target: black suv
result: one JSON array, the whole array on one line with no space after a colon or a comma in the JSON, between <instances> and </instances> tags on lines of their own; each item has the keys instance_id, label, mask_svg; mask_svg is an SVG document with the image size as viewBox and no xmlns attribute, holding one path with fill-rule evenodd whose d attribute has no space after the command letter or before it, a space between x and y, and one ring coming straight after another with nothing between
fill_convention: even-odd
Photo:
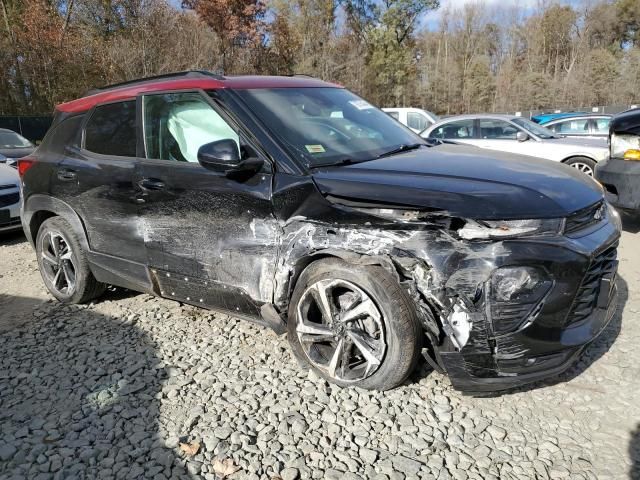
<instances>
[{"instance_id":1,"label":"black suv","mask_svg":"<svg viewBox=\"0 0 640 480\"><path fill-rule=\"evenodd\" d=\"M617 207L633 214L640 214L640 109L633 109L614 116L610 121L609 142L610 156L596 168L595 176L605 189L607 200Z\"/></svg>"},{"instance_id":2,"label":"black suv","mask_svg":"<svg viewBox=\"0 0 640 480\"><path fill-rule=\"evenodd\" d=\"M64 302L86 302L99 296L109 283L194 305L222 310L286 332L297 359L334 383L376 389L392 389L409 375L421 353L434 368L447 373L455 387L472 392L510 387L563 371L606 326L615 308L616 247L620 233L619 219L596 182L568 166L463 146L428 143L370 104L341 87L306 77L222 77L203 72L189 72L106 87L58 107L53 125L37 152L18 163L23 183L23 228L34 246L44 282L54 297Z\"/></svg>"}]
</instances>

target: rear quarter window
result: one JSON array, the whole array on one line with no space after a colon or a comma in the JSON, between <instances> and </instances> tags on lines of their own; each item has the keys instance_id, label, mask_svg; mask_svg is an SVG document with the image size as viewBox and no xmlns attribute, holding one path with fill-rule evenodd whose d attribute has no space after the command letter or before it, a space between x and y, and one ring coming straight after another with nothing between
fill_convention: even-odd
<instances>
[{"instance_id":1,"label":"rear quarter window","mask_svg":"<svg viewBox=\"0 0 640 480\"><path fill-rule=\"evenodd\" d=\"M135 157L137 140L136 129L136 101L127 101L98 106L89 119L85 128L84 141L84 148L94 153L117 156Z\"/></svg>"},{"instance_id":2,"label":"rear quarter window","mask_svg":"<svg viewBox=\"0 0 640 480\"><path fill-rule=\"evenodd\" d=\"M85 117L83 113L65 119L54 125L46 134L38 150L62 152L66 146L79 147L81 142L81 129L82 123Z\"/></svg>"}]
</instances>

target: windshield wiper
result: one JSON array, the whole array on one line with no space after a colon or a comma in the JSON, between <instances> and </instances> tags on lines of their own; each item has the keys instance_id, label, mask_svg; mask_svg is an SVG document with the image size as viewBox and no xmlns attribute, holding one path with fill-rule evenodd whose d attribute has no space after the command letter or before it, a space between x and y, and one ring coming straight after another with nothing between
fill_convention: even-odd
<instances>
[{"instance_id":1,"label":"windshield wiper","mask_svg":"<svg viewBox=\"0 0 640 480\"><path fill-rule=\"evenodd\" d=\"M315 163L311 165L311 168L318 168L323 167L338 166L351 165L360 162L354 160L350 158L345 158L331 162L321 163Z\"/></svg>"},{"instance_id":2,"label":"windshield wiper","mask_svg":"<svg viewBox=\"0 0 640 480\"><path fill-rule=\"evenodd\" d=\"M415 143L413 144L404 144L397 147L389 151L383 153L377 156L377 158L382 158L390 156L404 152L417 149L424 145L424 147L428 145L424 143Z\"/></svg>"}]
</instances>

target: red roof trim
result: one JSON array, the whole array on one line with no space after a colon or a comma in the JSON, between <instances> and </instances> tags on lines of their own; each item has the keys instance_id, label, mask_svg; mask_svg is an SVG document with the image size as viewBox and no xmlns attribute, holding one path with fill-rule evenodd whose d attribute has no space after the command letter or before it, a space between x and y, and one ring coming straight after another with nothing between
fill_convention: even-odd
<instances>
[{"instance_id":1,"label":"red roof trim","mask_svg":"<svg viewBox=\"0 0 640 480\"><path fill-rule=\"evenodd\" d=\"M124 100L133 99L140 93L171 90L204 89L215 89L224 88L223 82L215 79L176 79L133 85L106 91L58 105L57 109L63 112L74 113L86 111L98 104Z\"/></svg>"},{"instance_id":2,"label":"red roof trim","mask_svg":"<svg viewBox=\"0 0 640 480\"><path fill-rule=\"evenodd\" d=\"M142 93L163 91L199 89L208 90L226 88L244 89L259 88L283 88L326 87L343 88L342 86L311 78L301 77L237 76L239 77L228 77L224 79L204 78L173 79L153 81L108 90L58 105L57 110L68 113L77 113L89 110L98 104L134 99L138 95Z\"/></svg>"}]
</instances>

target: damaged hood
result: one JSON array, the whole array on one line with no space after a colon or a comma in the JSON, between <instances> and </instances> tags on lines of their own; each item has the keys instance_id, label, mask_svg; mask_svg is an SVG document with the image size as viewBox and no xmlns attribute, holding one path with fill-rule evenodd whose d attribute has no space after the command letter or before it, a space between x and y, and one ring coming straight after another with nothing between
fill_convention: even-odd
<instances>
[{"instance_id":1,"label":"damaged hood","mask_svg":"<svg viewBox=\"0 0 640 480\"><path fill-rule=\"evenodd\" d=\"M436 147L424 148L384 158L351 165L323 168L314 171L314 180L323 194L361 204L406 206L441 211L460 217L480 219L511 219L563 217L603 199L603 192L595 181L573 168L556 162L457 145L442 145Z\"/></svg>"}]
</instances>

